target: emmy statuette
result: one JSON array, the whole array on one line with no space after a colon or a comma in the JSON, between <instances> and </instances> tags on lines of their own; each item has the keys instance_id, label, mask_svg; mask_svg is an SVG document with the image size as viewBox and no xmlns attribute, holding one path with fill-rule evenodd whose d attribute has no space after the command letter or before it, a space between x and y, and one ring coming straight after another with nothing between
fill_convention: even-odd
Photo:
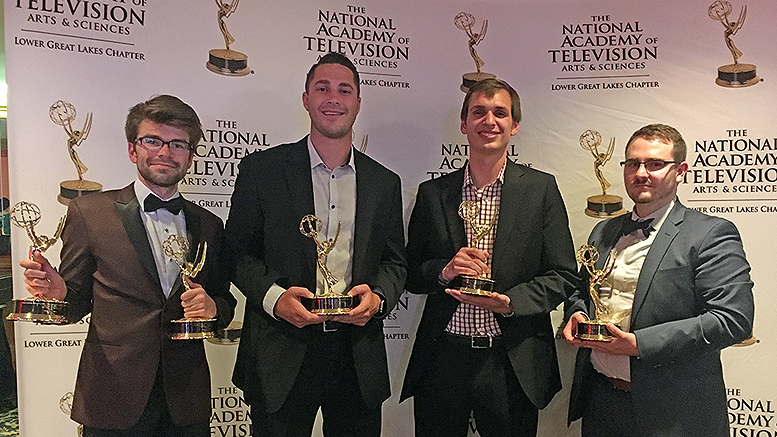
<instances>
[{"instance_id":1,"label":"emmy statuette","mask_svg":"<svg viewBox=\"0 0 777 437\"><path fill-rule=\"evenodd\" d=\"M472 29L475 23L475 19L473 15L466 12L460 12L454 18L454 23L458 29L463 30L467 35L469 39L468 44L470 54L476 66L476 72L466 73L462 75L462 83L460 90L466 93L473 84L480 80L497 77L493 74L484 72L480 70L485 63L479 56L475 48L485 37L488 25L488 20L484 20L479 33L474 33Z\"/></svg>"},{"instance_id":2,"label":"emmy statuette","mask_svg":"<svg viewBox=\"0 0 777 437\"><path fill-rule=\"evenodd\" d=\"M60 183L60 193L57 198L59 202L66 205L73 199L77 197L101 191L103 186L100 183L84 179L83 175L88 169L78 156L76 150L86 139L90 131L92 124L92 113L87 114L84 126L81 130L74 130L72 124L76 118L76 108L70 103L59 100L50 106L49 111L50 118L54 123L63 127L68 137L67 143L68 153L77 170L78 179L64 181Z\"/></svg>"},{"instance_id":3,"label":"emmy statuette","mask_svg":"<svg viewBox=\"0 0 777 437\"><path fill-rule=\"evenodd\" d=\"M613 336L606 327L607 323L612 323L617 325L630 314L631 309L615 312L609 309L602 301L597 289L611 273L615 265L614 253L610 253L603 269L597 271L594 267L599 258L598 250L594 247L589 245L584 245L577 250L576 255L577 261L584 265L590 276L589 285L589 293L595 308L595 319L584 322L578 322L575 337L579 340L608 342L614 340Z\"/></svg>"},{"instance_id":4,"label":"emmy statuette","mask_svg":"<svg viewBox=\"0 0 777 437\"><path fill-rule=\"evenodd\" d=\"M322 315L339 315L346 314L353 308L359 304L359 296L350 296L333 292L332 287L340 281L332 276L332 274L326 265L324 259L333 249L339 236L340 230L340 222L334 239L319 241L318 234L322 228L322 223L320 219L310 214L303 217L298 228L302 234L310 238L315 242L317 249L317 265L324 278L324 294L316 296L312 298L301 298L301 302L305 308L313 314Z\"/></svg>"},{"instance_id":5,"label":"emmy statuette","mask_svg":"<svg viewBox=\"0 0 777 437\"><path fill-rule=\"evenodd\" d=\"M236 10L238 6L239 0L235 0L231 3L227 3L222 0L215 0L218 9L217 14L217 21L225 43L226 49L213 49L209 51L209 59L206 64L206 68L215 73L227 76L244 76L250 73L247 61L247 55L238 51L231 49L230 45L235 42L235 38L231 34L227 28L226 21Z\"/></svg>"},{"instance_id":6,"label":"emmy statuette","mask_svg":"<svg viewBox=\"0 0 777 437\"><path fill-rule=\"evenodd\" d=\"M18 321L29 321L41 324L56 325L69 323L67 319L69 304L60 300L41 297L29 297L31 298L16 299L12 300L12 312L7 316L7 320ZM13 224L24 229L32 243L29 254L31 258L34 251L44 252L56 242L61 234L65 221L65 215L61 218L58 226L53 236L38 235L35 231L35 225L40 221L41 215L40 210L37 205L22 201L13 206L10 213L10 218Z\"/></svg>"},{"instance_id":7,"label":"emmy statuette","mask_svg":"<svg viewBox=\"0 0 777 437\"><path fill-rule=\"evenodd\" d=\"M623 204L623 198L616 195L607 194L607 189L612 186L606 179L602 171L602 167L611 159L615 145L615 138L610 139L607 149L604 153L600 153L598 149L602 142L602 138L599 132L591 130L586 130L579 138L579 142L582 148L589 151L594 158L594 172L600 184L602 190L602 194L588 197L585 211L586 215L597 218L607 218L617 216L624 213Z\"/></svg>"},{"instance_id":8,"label":"emmy statuette","mask_svg":"<svg viewBox=\"0 0 777 437\"><path fill-rule=\"evenodd\" d=\"M171 235L162 243L164 252L167 256L171 257L181 270L181 277L183 285L187 291L191 289L186 280L195 276L201 271L205 261L207 252L207 243L204 242L198 246L196 257L194 262L189 262L185 259L189 249L189 245L186 238L178 235ZM204 318L198 317L196 318L184 318L170 321L168 326L171 339L176 340L207 339L215 336L217 318Z\"/></svg>"},{"instance_id":9,"label":"emmy statuette","mask_svg":"<svg viewBox=\"0 0 777 437\"><path fill-rule=\"evenodd\" d=\"M480 207L475 201L462 201L458 210L458 215L468 223L471 227L472 235L469 243L469 247L475 247L476 243L487 235L492 230L496 220L496 215L492 218L491 222L485 225L479 225L477 222L480 212ZM489 278L488 274L481 274L477 275L458 275L452 282L452 287L465 294L484 296L488 296L494 291L495 285L495 281Z\"/></svg>"},{"instance_id":10,"label":"emmy statuette","mask_svg":"<svg viewBox=\"0 0 777 437\"><path fill-rule=\"evenodd\" d=\"M717 0L708 7L708 14L711 19L719 21L724 27L724 39L727 47L732 55L734 63L721 66L717 69L718 73L715 83L720 86L731 88L745 87L757 84L760 80L756 73L756 66L752 64L739 63L739 58L744 54L735 45L732 38L743 26L747 13L747 6L743 6L740 11L739 18L735 21L729 21L729 16L732 11L732 6L730 2L723 0Z\"/></svg>"}]
</instances>

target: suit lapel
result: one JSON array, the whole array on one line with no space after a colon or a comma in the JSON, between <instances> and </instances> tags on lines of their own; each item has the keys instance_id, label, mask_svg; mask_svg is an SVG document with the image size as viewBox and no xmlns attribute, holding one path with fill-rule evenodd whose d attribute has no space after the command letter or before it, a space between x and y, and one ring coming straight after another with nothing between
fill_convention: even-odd
<instances>
[{"instance_id":1,"label":"suit lapel","mask_svg":"<svg viewBox=\"0 0 777 437\"><path fill-rule=\"evenodd\" d=\"M357 193L353 242L354 246L352 260L366 259L370 239L371 225L374 220L374 216L376 211L382 210L378 197L381 181L371 176L368 168L365 168L368 162L365 156L355 150L354 162L356 169L356 189ZM363 264L356 262L352 262L352 282L357 283L357 278L362 278L360 269Z\"/></svg>"},{"instance_id":2,"label":"suit lapel","mask_svg":"<svg viewBox=\"0 0 777 437\"><path fill-rule=\"evenodd\" d=\"M611 222L604 224L601 234L597 241L591 241L591 244L597 248L599 252L599 258L595 264L595 269L601 269L604 267L610 252L621 237L621 231L623 224L623 222L631 217L630 213L627 213L611 220Z\"/></svg>"},{"instance_id":3,"label":"suit lapel","mask_svg":"<svg viewBox=\"0 0 777 437\"><path fill-rule=\"evenodd\" d=\"M151 278L161 292L161 285L146 231L145 227L140 216L140 205L134 193L134 183L121 190L114 205L127 234L129 239L136 251L139 261Z\"/></svg>"},{"instance_id":4,"label":"suit lapel","mask_svg":"<svg viewBox=\"0 0 777 437\"><path fill-rule=\"evenodd\" d=\"M497 226L492 256L492 270L496 276L499 272L508 271L510 267L503 265L504 260L512 260L516 258L509 255L511 250L516 247L511 241L511 235L519 229L518 220L521 215L521 206L526 207L523 201L527 183L524 180L525 171L517 165L508 160L505 168Z\"/></svg>"},{"instance_id":5,"label":"suit lapel","mask_svg":"<svg viewBox=\"0 0 777 437\"><path fill-rule=\"evenodd\" d=\"M304 216L310 214L315 214L315 208L313 196L312 179L310 165L310 157L308 153L307 136L290 147L286 157L285 180L288 191L288 200L290 220L295 220L298 225ZM304 256L305 262L302 266L303 278L307 278L306 283L315 289L316 267L316 245L312 242L304 247Z\"/></svg>"},{"instance_id":6,"label":"suit lapel","mask_svg":"<svg viewBox=\"0 0 777 437\"><path fill-rule=\"evenodd\" d=\"M459 205L462 201L462 187L464 179L464 170L462 169L456 172L453 177L446 179L447 184L441 188L440 192L442 209L448 232L454 248L458 248L466 246L469 242L467 241L464 221L458 214Z\"/></svg>"},{"instance_id":7,"label":"suit lapel","mask_svg":"<svg viewBox=\"0 0 777 437\"><path fill-rule=\"evenodd\" d=\"M668 250L672 242L679 232L685 213L685 207L677 201L659 230L648 252L639 275L634 301L631 318L631 326L634 326L634 322L645 300L651 284L660 264Z\"/></svg>"}]
</instances>

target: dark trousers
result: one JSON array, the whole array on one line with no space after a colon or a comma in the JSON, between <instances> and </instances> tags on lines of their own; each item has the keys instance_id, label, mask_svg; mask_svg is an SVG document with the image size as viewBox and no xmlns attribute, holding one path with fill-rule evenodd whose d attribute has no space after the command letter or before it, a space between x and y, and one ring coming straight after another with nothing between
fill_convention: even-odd
<instances>
[{"instance_id":1,"label":"dark trousers","mask_svg":"<svg viewBox=\"0 0 777 437\"><path fill-rule=\"evenodd\" d=\"M473 349L465 339L443 334L437 353L428 373L418 392L414 396L415 434L419 437L454 437L467 435L470 413L474 415L478 433L483 437L497 437L516 436L535 437L537 432L538 410L524 393L513 371L504 347L500 342L487 349Z\"/></svg>"},{"instance_id":2,"label":"dark trousers","mask_svg":"<svg viewBox=\"0 0 777 437\"><path fill-rule=\"evenodd\" d=\"M582 437L636 437L642 435L634 419L634 411L630 392L616 389L610 381L603 375L594 371L594 376L588 385L589 391L586 395L585 408L582 420Z\"/></svg>"},{"instance_id":3,"label":"dark trousers","mask_svg":"<svg viewBox=\"0 0 777 437\"><path fill-rule=\"evenodd\" d=\"M134 426L126 430L104 429L86 426L83 427L83 437L210 437L210 427L208 422L185 426L178 426L173 423L168 410L160 369L158 373L147 404L138 421Z\"/></svg>"},{"instance_id":4,"label":"dark trousers","mask_svg":"<svg viewBox=\"0 0 777 437\"><path fill-rule=\"evenodd\" d=\"M317 411L321 408L323 419L323 434L327 437L379 437L381 429L381 405L371 410L366 407L361 394L353 361L352 350L345 327L336 332L321 333L308 344L305 358L292 390L280 410L271 414L261 413L258 408L252 410L254 436L283 437L311 437Z\"/></svg>"}]
</instances>

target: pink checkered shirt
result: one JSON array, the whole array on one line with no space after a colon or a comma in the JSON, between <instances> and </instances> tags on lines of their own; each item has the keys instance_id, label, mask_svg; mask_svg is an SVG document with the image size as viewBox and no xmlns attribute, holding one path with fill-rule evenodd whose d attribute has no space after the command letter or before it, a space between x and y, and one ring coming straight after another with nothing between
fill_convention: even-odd
<instances>
[{"instance_id":1,"label":"pink checkered shirt","mask_svg":"<svg viewBox=\"0 0 777 437\"><path fill-rule=\"evenodd\" d=\"M492 255L498 220L506 160L496 180L481 191L477 190L472 180L469 170L469 165L466 166L464 180L462 188L462 201L476 201L481 209L477 221L477 225L487 225L495 217L493 229L483 238L476 243L475 247L489 253L486 263L490 269L492 265ZM444 332L467 336L500 336L502 333L493 312L470 304L460 303L457 308L447 326ZM468 243L472 236L472 228L465 220L465 229Z\"/></svg>"}]
</instances>

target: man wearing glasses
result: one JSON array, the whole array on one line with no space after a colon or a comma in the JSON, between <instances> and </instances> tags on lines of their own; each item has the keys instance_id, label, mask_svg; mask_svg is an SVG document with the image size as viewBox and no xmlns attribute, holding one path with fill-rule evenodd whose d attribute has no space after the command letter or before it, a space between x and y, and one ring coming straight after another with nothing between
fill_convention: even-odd
<instances>
[{"instance_id":1,"label":"man wearing glasses","mask_svg":"<svg viewBox=\"0 0 777 437\"><path fill-rule=\"evenodd\" d=\"M563 332L567 342L579 347L569 409L569 422L582 418L582 435L602 437L617 436L729 436L729 429L720 350L746 339L751 333L754 311L750 270L736 226L724 219L705 215L683 206L676 197L678 187L688 170L685 141L677 130L667 125L651 124L636 131L628 141L623 166L626 191L635 204L633 212L598 224L591 233L588 244L597 248L600 255L594 269L603 269L609 254L615 261L613 270L600 287L600 298L611 311L629 313L619 327L609 322L607 328L615 338L610 342L581 341L574 338L578 323L594 317L588 289L588 272L582 268L583 282L566 304L565 313L569 320Z\"/></svg>"},{"instance_id":2,"label":"man wearing glasses","mask_svg":"<svg viewBox=\"0 0 777 437\"><path fill-rule=\"evenodd\" d=\"M218 328L226 326L232 319L236 301L229 291L229 278L216 267L221 255L222 221L212 213L180 197L177 185L192 164L194 147L201 139L201 123L194 110L176 97L161 94L130 109L125 125L129 158L137 166L137 180L125 188L77 198L70 202L62 236L63 244L59 274L39 252L34 252L32 260L22 260L26 288L35 296L60 299L70 303L69 321L76 322L90 312L91 317L77 377L71 418L84 425L83 436L118 437L155 435L210 437L210 376L202 341L177 341L169 339L165 322L182 318L218 318ZM162 243L172 234L187 237L191 248L207 242L206 262L194 281L188 280L189 291L181 282L180 267L164 253Z\"/></svg>"}]
</instances>

